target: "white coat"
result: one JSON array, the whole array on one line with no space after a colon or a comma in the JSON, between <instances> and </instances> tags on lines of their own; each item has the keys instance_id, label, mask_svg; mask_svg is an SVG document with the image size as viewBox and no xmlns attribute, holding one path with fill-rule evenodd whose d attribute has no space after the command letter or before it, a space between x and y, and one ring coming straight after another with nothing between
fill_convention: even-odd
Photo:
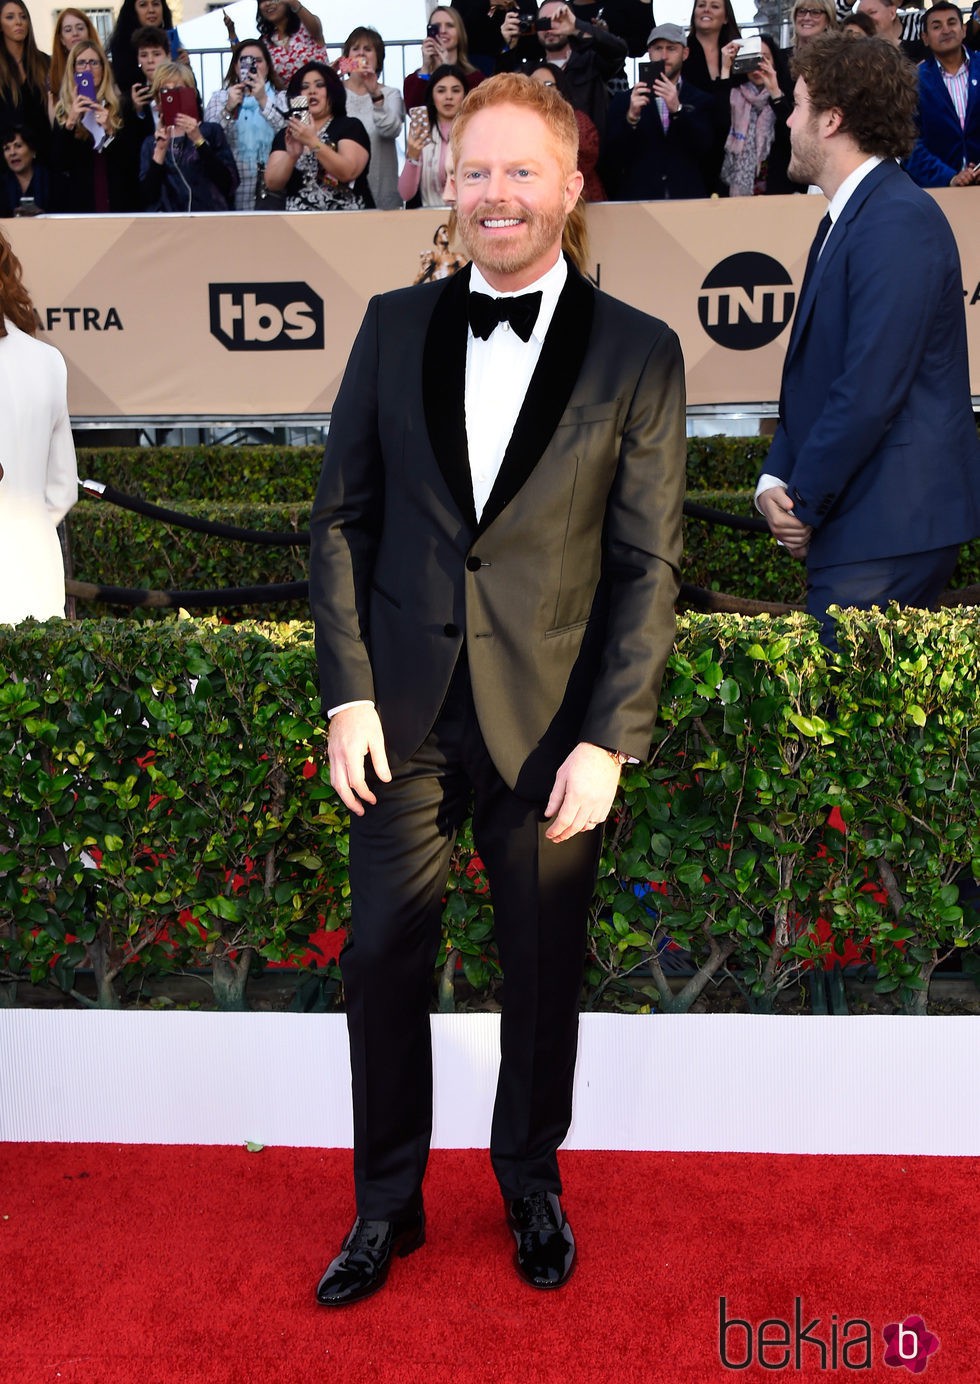
<instances>
[{"instance_id":1,"label":"white coat","mask_svg":"<svg viewBox=\"0 0 980 1384\"><path fill-rule=\"evenodd\" d=\"M0 463L4 470L0 485L0 624L14 624L30 616L40 619L64 615L65 593L63 558L56 528L77 499L77 469L67 404L67 370L58 350L25 334L7 319L7 335L0 339Z\"/></svg>"}]
</instances>

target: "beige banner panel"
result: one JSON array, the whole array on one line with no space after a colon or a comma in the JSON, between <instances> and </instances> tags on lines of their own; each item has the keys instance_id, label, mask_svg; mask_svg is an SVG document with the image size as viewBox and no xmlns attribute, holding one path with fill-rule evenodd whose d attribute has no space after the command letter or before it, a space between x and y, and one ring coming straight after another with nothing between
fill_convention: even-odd
<instances>
[{"instance_id":1,"label":"beige banner panel","mask_svg":"<svg viewBox=\"0 0 980 1384\"><path fill-rule=\"evenodd\" d=\"M180 215L21 219L5 223L41 320L42 336L60 349L69 365L69 405L75 418L257 418L329 413L363 312L371 295L412 284L431 259L444 213L420 212ZM743 406L769 403L778 399L780 372L810 242L825 205L823 198L797 196L643 204L603 204L589 208L593 277L603 290L667 321L679 334L686 359L689 404ZM972 393L980 397L980 237L976 236L971 198L951 189L934 194L953 226L960 249L970 344ZM899 273L912 272L928 246L890 246Z\"/></svg>"}]
</instances>

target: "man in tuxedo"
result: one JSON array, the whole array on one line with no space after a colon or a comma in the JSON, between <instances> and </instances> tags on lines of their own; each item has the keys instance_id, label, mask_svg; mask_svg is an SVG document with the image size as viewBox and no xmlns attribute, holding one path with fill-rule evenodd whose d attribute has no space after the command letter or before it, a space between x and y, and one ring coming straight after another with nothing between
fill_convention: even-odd
<instances>
[{"instance_id":1,"label":"man in tuxedo","mask_svg":"<svg viewBox=\"0 0 980 1384\"><path fill-rule=\"evenodd\" d=\"M808 562L807 610L821 621L823 642L835 647L834 625L827 606L934 606L953 570L960 544L980 535L980 450L971 405L961 268L952 231L934 200L915 186L894 161L907 155L916 137L917 74L893 45L877 37L857 43L832 33L810 41L796 56L795 110L790 118L792 180L818 185L831 202L810 253L784 364L779 422L755 496L773 534L792 555ZM904 272L887 252L888 246L919 247L913 272Z\"/></svg>"},{"instance_id":2,"label":"man in tuxedo","mask_svg":"<svg viewBox=\"0 0 980 1384\"><path fill-rule=\"evenodd\" d=\"M676 336L664 325L597 291L560 255L562 228L581 191L574 112L558 93L519 74L501 74L471 92L452 132L459 236L473 263L449 280L382 295L370 303L336 401L311 524L311 597L333 785L350 810L351 939L342 956L351 1050L357 1219L316 1290L324 1306L356 1302L384 1284L393 1254L408 1254L425 1240L422 1184L431 1133L430 1005L444 890L455 833L472 806L475 841L489 875L505 989L501 1019L501 1063L489 1145L523 1279L539 1288L559 1287L572 1269L575 1242L561 1205L557 1150L569 1127L587 922L601 838L623 762L647 755L662 674L672 642L680 557L685 458L684 369Z\"/></svg>"}]
</instances>

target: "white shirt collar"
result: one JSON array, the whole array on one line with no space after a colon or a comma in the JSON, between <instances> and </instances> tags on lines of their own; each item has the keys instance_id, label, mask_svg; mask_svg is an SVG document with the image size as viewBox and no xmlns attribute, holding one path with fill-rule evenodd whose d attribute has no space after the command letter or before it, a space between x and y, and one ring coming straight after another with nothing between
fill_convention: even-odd
<instances>
[{"instance_id":1,"label":"white shirt collar","mask_svg":"<svg viewBox=\"0 0 980 1384\"><path fill-rule=\"evenodd\" d=\"M543 343L567 278L567 265L564 255L560 253L556 263L538 279L517 292L502 293L491 286L474 263L471 268L470 291L484 293L494 298L516 296L541 290L542 300L531 338Z\"/></svg>"},{"instance_id":2,"label":"white shirt collar","mask_svg":"<svg viewBox=\"0 0 980 1384\"><path fill-rule=\"evenodd\" d=\"M850 198L860 184L883 160L880 156L871 156L855 169L840 185L829 204L828 210L832 223L836 223Z\"/></svg>"}]
</instances>

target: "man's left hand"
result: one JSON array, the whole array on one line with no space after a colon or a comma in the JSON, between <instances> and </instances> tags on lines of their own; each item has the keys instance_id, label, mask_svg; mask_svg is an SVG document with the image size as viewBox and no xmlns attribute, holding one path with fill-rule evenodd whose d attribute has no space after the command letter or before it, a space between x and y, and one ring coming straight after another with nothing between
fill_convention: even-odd
<instances>
[{"instance_id":1,"label":"man's left hand","mask_svg":"<svg viewBox=\"0 0 980 1384\"><path fill-rule=\"evenodd\" d=\"M554 818L546 832L547 838L557 843L564 841L580 832L589 830L604 822L610 810L619 781L620 767L616 759L605 749L587 742L580 742L558 769L554 785L544 814L546 818Z\"/></svg>"}]
</instances>

